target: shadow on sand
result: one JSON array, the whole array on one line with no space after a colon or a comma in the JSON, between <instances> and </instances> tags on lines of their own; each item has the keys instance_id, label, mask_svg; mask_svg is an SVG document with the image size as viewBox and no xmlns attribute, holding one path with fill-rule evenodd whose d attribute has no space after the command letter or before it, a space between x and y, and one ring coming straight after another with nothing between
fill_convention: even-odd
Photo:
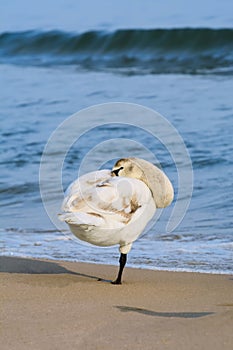
<instances>
[{"instance_id":1,"label":"shadow on sand","mask_svg":"<svg viewBox=\"0 0 233 350\"><path fill-rule=\"evenodd\" d=\"M114 306L122 312L134 312L150 316L158 317L173 318L198 318L214 314L213 312L158 312L146 309L134 307L124 306Z\"/></svg>"},{"instance_id":2,"label":"shadow on sand","mask_svg":"<svg viewBox=\"0 0 233 350\"><path fill-rule=\"evenodd\" d=\"M96 280L105 282L109 282L111 281L101 279L97 276L93 276L69 270L64 267L60 266L57 262L44 261L40 260L35 260L27 258L10 257L2 256L0 258L0 272L11 273L34 274L69 274Z\"/></svg>"}]
</instances>

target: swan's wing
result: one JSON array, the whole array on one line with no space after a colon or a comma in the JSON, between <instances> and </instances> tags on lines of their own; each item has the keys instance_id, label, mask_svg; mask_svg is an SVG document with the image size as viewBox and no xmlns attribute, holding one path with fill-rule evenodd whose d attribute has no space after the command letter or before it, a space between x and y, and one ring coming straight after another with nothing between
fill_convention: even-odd
<instances>
[{"instance_id":1,"label":"swan's wing","mask_svg":"<svg viewBox=\"0 0 233 350\"><path fill-rule=\"evenodd\" d=\"M76 211L78 208L83 206L83 202L86 201L87 197L86 193L92 191L95 186L106 181L110 178L111 178L111 172L108 170L101 170L99 171L91 172L84 175L80 177L72 183L71 184L67 189L65 193L65 197L62 204L62 210L65 211Z\"/></svg>"},{"instance_id":2,"label":"swan's wing","mask_svg":"<svg viewBox=\"0 0 233 350\"><path fill-rule=\"evenodd\" d=\"M123 177L111 177L110 172L102 171L101 175L97 172L88 174L78 180L70 186L63 204L63 208L64 213L60 218L68 223L73 224L80 225L84 224L97 226L118 227L123 227L135 219L141 211L145 210L146 205L149 203L152 197L150 190L142 181L136 179Z\"/></svg>"}]
</instances>

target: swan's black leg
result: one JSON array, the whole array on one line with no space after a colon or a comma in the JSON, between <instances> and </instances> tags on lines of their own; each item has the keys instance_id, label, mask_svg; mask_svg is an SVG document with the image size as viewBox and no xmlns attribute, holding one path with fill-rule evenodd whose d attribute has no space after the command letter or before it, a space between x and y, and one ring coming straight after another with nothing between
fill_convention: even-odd
<instances>
[{"instance_id":1,"label":"swan's black leg","mask_svg":"<svg viewBox=\"0 0 233 350\"><path fill-rule=\"evenodd\" d=\"M127 260L127 254L125 254L121 253L119 261L120 265L118 275L116 280L111 282L113 284L121 284L122 273Z\"/></svg>"}]
</instances>

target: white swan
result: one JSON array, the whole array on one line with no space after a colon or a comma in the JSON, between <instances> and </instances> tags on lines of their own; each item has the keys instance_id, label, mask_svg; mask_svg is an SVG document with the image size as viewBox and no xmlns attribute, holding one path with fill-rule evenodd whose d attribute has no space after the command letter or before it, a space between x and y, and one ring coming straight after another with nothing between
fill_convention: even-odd
<instances>
[{"instance_id":1,"label":"white swan","mask_svg":"<svg viewBox=\"0 0 233 350\"><path fill-rule=\"evenodd\" d=\"M59 215L60 219L68 224L72 233L77 237L82 240L98 246L110 246L119 244L120 256L120 266L118 275L113 284L121 284L122 273L126 262L128 252L130 251L132 244L142 232L147 224L152 218L157 208L166 207L173 201L174 192L171 183L165 174L155 166L147 161L137 158L125 158L117 161L112 170L102 170L89 173L80 177L69 186L66 192L62 207L62 214Z\"/></svg>"}]
</instances>

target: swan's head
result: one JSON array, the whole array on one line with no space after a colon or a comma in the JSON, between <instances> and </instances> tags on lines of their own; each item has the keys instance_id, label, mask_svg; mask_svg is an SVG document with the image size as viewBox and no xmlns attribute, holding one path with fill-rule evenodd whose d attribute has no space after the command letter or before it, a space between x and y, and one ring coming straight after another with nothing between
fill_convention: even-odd
<instances>
[{"instance_id":1,"label":"swan's head","mask_svg":"<svg viewBox=\"0 0 233 350\"><path fill-rule=\"evenodd\" d=\"M134 159L135 158L124 158L117 161L112 170L112 175L115 176L121 176L135 178L140 179L143 175L143 171L140 166L140 165L135 162Z\"/></svg>"},{"instance_id":2,"label":"swan's head","mask_svg":"<svg viewBox=\"0 0 233 350\"><path fill-rule=\"evenodd\" d=\"M170 181L163 171L151 163L145 160L137 158L125 158L118 160L112 169L112 176L121 176L126 177L135 178L144 182L150 189L155 202L157 208L162 208L168 206L172 201L174 197L174 192L173 187Z\"/></svg>"}]
</instances>

